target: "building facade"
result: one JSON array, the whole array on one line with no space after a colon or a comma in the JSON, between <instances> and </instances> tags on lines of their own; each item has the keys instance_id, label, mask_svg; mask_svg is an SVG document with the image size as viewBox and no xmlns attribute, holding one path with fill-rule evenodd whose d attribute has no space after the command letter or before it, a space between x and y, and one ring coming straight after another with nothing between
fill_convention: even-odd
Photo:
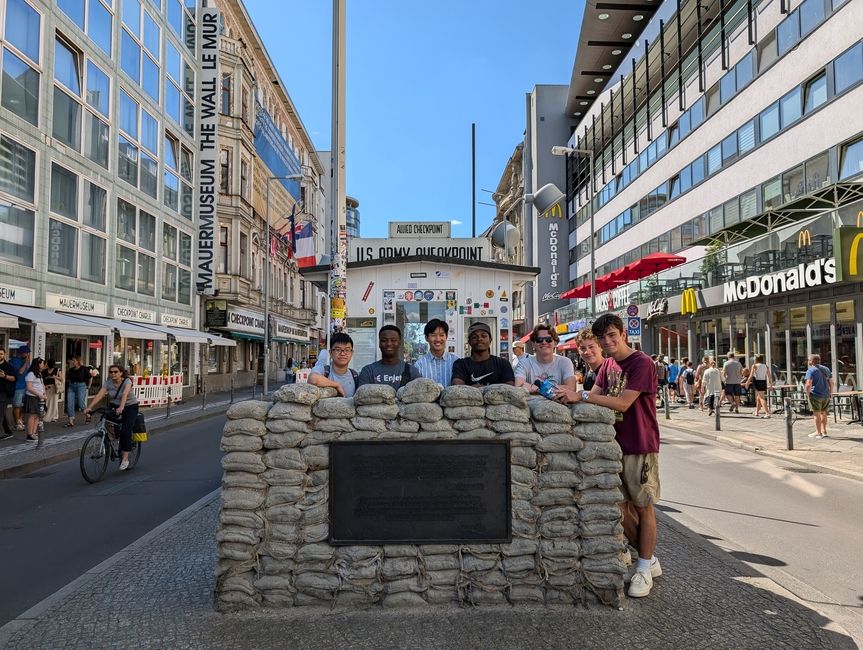
<instances>
[{"instance_id":1,"label":"building facade","mask_svg":"<svg viewBox=\"0 0 863 650\"><path fill-rule=\"evenodd\" d=\"M863 347L863 308L856 236L863 233L863 117L857 108L863 95L863 44L858 26L863 23L863 3L853 0L775 0L700 3L693 1L648 7L620 5L611 10L587 7L582 29L592 40L581 39L565 110L580 119L569 146L593 151L596 164L592 188L582 154L567 158L567 212L571 233L571 287L589 281L590 253L594 249L596 275L613 289L596 295L598 311L634 305L645 320L642 344L647 350L692 358L735 351L751 363L754 356L763 354L781 382L796 384L805 372L807 354L818 352L842 385L860 387ZM633 265L652 253L675 254L686 261L633 281ZM564 320L589 316L585 299L565 309ZM592 198L594 230L589 230Z\"/></svg>"},{"instance_id":2,"label":"building facade","mask_svg":"<svg viewBox=\"0 0 863 650\"><path fill-rule=\"evenodd\" d=\"M263 370L266 314L269 310L270 375L274 380L281 379L290 359L297 365L303 360L314 359L325 331L321 320L320 293L298 273L298 258L310 252L317 257L323 252L325 203L322 177L324 169L297 111L242 2L216 2L222 13L222 33L220 43L220 92L218 128L219 172L217 211L216 295L204 299L205 326L238 342L235 348L209 348L208 380L215 389L253 384Z\"/></svg>"},{"instance_id":3,"label":"building facade","mask_svg":"<svg viewBox=\"0 0 863 650\"><path fill-rule=\"evenodd\" d=\"M359 207L359 200L349 196L346 199L346 226L347 236L350 238L360 237L360 231L361 223Z\"/></svg>"},{"instance_id":4,"label":"building facade","mask_svg":"<svg viewBox=\"0 0 863 650\"><path fill-rule=\"evenodd\" d=\"M0 91L0 346L10 349L29 342L34 354L64 363L75 354L102 374L110 363L119 363L135 375L180 375L189 392L195 389L197 346L211 341L197 330L197 301L193 291L195 222L192 175L196 164L196 83L198 72L195 4L174 0L69 0L57 3L38 0L3 0L0 4L3 76Z\"/></svg>"}]
</instances>

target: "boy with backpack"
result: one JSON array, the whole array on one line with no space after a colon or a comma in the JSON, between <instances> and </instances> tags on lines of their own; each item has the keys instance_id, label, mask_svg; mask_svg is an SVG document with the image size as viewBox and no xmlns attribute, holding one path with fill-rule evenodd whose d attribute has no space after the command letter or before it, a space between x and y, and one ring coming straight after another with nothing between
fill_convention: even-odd
<instances>
[{"instance_id":1,"label":"boy with backpack","mask_svg":"<svg viewBox=\"0 0 863 650\"><path fill-rule=\"evenodd\" d=\"M681 376L681 382L688 408L693 409L695 408L694 402L695 382L695 372L692 361L687 360Z\"/></svg>"},{"instance_id":2,"label":"boy with backpack","mask_svg":"<svg viewBox=\"0 0 863 650\"><path fill-rule=\"evenodd\" d=\"M308 383L320 387L333 387L341 397L350 397L354 395L358 382L358 373L349 366L353 351L353 342L350 336L344 333L333 333L330 339L330 354L331 364L325 364L323 359L319 360L310 373Z\"/></svg>"}]
</instances>

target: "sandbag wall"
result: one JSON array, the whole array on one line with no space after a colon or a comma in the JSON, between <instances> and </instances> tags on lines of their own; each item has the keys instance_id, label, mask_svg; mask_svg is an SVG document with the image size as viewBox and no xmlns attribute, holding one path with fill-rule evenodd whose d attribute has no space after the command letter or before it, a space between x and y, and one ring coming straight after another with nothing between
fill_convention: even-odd
<instances>
[{"instance_id":1,"label":"sandbag wall","mask_svg":"<svg viewBox=\"0 0 863 650\"><path fill-rule=\"evenodd\" d=\"M529 399L525 390L503 385L476 388L456 385L443 390L431 380L416 379L397 391L385 385L362 386L353 398L333 397L334 391L305 384L285 385L274 394L274 402L246 401L230 407L222 441L223 493L218 532L218 560L215 605L221 612L245 608L343 605L426 606L433 604L566 604L598 602L616 606L621 600L625 570L623 532L619 514L621 451L614 439L613 412L587 403L567 407L539 397ZM512 542L507 544L344 546L328 545L329 443L336 440L452 440L505 439L511 444Z\"/></svg>"}]
</instances>

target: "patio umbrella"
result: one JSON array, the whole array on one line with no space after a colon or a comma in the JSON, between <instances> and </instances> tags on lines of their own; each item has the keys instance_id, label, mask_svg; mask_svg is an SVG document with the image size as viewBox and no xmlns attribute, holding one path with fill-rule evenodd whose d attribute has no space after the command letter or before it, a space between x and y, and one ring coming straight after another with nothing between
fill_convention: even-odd
<instances>
[{"instance_id":1,"label":"patio umbrella","mask_svg":"<svg viewBox=\"0 0 863 650\"><path fill-rule=\"evenodd\" d=\"M636 275L633 279L640 279L684 263L687 261L685 257L660 252L650 254L639 260L624 267Z\"/></svg>"}]
</instances>

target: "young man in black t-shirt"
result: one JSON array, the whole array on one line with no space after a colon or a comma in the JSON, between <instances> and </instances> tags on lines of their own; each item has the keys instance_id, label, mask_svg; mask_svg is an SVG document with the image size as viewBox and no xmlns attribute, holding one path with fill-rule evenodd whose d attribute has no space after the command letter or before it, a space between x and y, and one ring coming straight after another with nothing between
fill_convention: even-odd
<instances>
[{"instance_id":1,"label":"young man in black t-shirt","mask_svg":"<svg viewBox=\"0 0 863 650\"><path fill-rule=\"evenodd\" d=\"M454 361L452 375L452 385L461 385L482 386L494 384L505 384L514 385L515 378L511 363L499 357L490 354L491 342L491 331L488 325L480 321L471 325L468 330L468 343L471 348L471 356Z\"/></svg>"}]
</instances>

